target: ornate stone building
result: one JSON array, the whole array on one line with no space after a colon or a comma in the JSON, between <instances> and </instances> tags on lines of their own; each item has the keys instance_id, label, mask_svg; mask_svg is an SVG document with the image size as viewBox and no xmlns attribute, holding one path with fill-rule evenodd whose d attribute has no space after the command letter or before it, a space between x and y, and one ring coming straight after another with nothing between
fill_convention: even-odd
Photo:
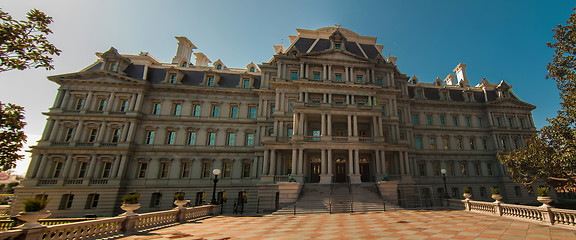
<instances>
[{"instance_id":1,"label":"ornate stone building","mask_svg":"<svg viewBox=\"0 0 576 240\"><path fill-rule=\"evenodd\" d=\"M182 192L197 205L208 202L212 193L212 169L223 169L217 191L226 211L242 207L246 211L272 210L278 207L278 182L286 181L289 173L299 182L328 184L341 182L372 183L385 179L398 182L399 204L407 206L437 205L444 192L440 169L447 169L449 194L458 197L463 187L470 187L476 199L489 199L489 187L499 186L508 202L521 201L524 192L510 181L496 157L497 153L523 146L524 139L535 132L531 111L536 107L519 100L506 82L490 83L483 78L477 86L471 86L465 72L466 64L460 64L443 80L439 78L432 83L421 83L416 76L408 77L397 68L394 57L385 57L375 37L361 36L345 28L328 27L315 30L297 29L297 36L290 36L290 47L274 46L275 54L270 61L258 65L251 63L244 69L229 68L219 59L213 63L202 53L195 53L195 65L189 61L195 46L187 39L179 36L177 53L171 63L161 63L147 53L132 55L119 54L114 48L98 55L98 61L78 72L48 77L60 86L42 138L33 149L33 157L22 187L17 190L17 199L29 198L43 193L53 200L48 205L54 216L81 216L88 214L111 216L119 213L120 196L133 192L140 193L143 212L172 208L172 193ZM16 209L22 206L17 200Z\"/></svg>"}]
</instances>

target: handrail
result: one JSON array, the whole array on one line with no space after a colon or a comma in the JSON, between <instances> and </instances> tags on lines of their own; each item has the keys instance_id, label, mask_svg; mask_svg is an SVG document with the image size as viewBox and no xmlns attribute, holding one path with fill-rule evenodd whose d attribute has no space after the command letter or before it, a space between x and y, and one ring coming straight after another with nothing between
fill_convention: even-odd
<instances>
[{"instance_id":1,"label":"handrail","mask_svg":"<svg viewBox=\"0 0 576 240\"><path fill-rule=\"evenodd\" d=\"M332 181L330 185L330 190L329 205L329 213L332 214L332 208L333 198L334 184Z\"/></svg>"},{"instance_id":2,"label":"handrail","mask_svg":"<svg viewBox=\"0 0 576 240\"><path fill-rule=\"evenodd\" d=\"M354 213L353 202L353 196L352 192L351 181L348 181L349 196L350 202L350 212L353 213Z\"/></svg>"},{"instance_id":3,"label":"handrail","mask_svg":"<svg viewBox=\"0 0 576 240\"><path fill-rule=\"evenodd\" d=\"M375 183L376 188L378 193L378 198L382 201L383 207L383 211L386 211L386 203L382 195L382 193L378 184L379 183Z\"/></svg>"}]
</instances>

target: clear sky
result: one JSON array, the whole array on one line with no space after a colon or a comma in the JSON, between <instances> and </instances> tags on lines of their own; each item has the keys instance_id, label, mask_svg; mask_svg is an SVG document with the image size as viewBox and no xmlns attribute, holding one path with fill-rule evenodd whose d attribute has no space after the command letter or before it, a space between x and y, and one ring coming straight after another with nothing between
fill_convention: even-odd
<instances>
[{"instance_id":1,"label":"clear sky","mask_svg":"<svg viewBox=\"0 0 576 240\"><path fill-rule=\"evenodd\" d=\"M213 62L220 58L228 67L244 68L250 62L259 63L268 61L274 53L273 46L284 42L285 47L289 45L288 35L296 35L296 28L315 29L338 24L361 35L378 37L377 43L384 45L385 53L398 57L397 64L400 70L410 76L415 75L423 82L432 82L438 77L444 79L459 62L467 64L467 74L471 85L477 85L483 77L492 82L499 82L504 79L521 99L538 107L533 113L537 128L547 125L546 119L555 116L559 106L558 92L554 80L545 79L547 63L552 59L553 51L545 45L552 40L552 29L558 24L564 24L576 5L573 1L504 1L498 0L468 1L458 0L440 1L415 0L393 1L308 1L236 0L200 1L153 1L135 0L63 1L0 0L0 8L18 19L24 19L26 12L35 7L55 18L50 28L55 32L49 38L63 53L55 59L55 70L31 70L0 73L0 101L24 106L26 110L28 145L35 145L45 127L46 117L41 113L48 111L54 101L58 85L46 79L46 76L79 71L96 60L95 52L103 52L113 46L122 54L137 54L141 51L148 52L162 62L170 62L176 52L177 42L173 36L186 36L199 48L194 52L204 52ZM28 159L18 164L16 172L22 174L26 171Z\"/></svg>"}]
</instances>

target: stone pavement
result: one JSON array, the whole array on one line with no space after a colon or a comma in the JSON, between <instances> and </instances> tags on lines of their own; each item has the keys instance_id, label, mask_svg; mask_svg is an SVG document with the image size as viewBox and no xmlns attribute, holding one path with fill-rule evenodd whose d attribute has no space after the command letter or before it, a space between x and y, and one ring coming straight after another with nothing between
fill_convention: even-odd
<instances>
[{"instance_id":1,"label":"stone pavement","mask_svg":"<svg viewBox=\"0 0 576 240\"><path fill-rule=\"evenodd\" d=\"M151 239L196 239L201 240L224 239L348 239L567 239L576 240L576 231L494 216L457 210L402 210L393 212L377 212L353 214L274 215L267 215L259 217L246 217L218 216L198 221L169 227L145 233L136 234L122 239L144 240Z\"/></svg>"}]
</instances>

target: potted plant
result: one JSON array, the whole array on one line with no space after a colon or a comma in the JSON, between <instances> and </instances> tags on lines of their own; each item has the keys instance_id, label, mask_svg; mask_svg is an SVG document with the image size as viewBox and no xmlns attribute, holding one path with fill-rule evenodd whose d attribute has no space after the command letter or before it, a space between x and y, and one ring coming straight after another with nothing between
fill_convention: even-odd
<instances>
[{"instance_id":1,"label":"potted plant","mask_svg":"<svg viewBox=\"0 0 576 240\"><path fill-rule=\"evenodd\" d=\"M464 187L463 190L463 196L468 200L470 199L472 195L471 192L470 188L468 187Z\"/></svg>"},{"instance_id":2,"label":"potted plant","mask_svg":"<svg viewBox=\"0 0 576 240\"><path fill-rule=\"evenodd\" d=\"M176 205L178 209L183 209L185 204L186 205L189 201L190 200L185 200L184 197L185 197L185 193L183 192L176 192L174 195L174 200L175 198L174 205Z\"/></svg>"},{"instance_id":3,"label":"potted plant","mask_svg":"<svg viewBox=\"0 0 576 240\"><path fill-rule=\"evenodd\" d=\"M27 222L18 228L24 229L39 228L46 227L38 223L38 220L46 218L51 215L50 211L45 209L49 201L46 197L42 196L37 198L31 199L26 199L23 201L24 207L24 211L19 213L16 217L21 220Z\"/></svg>"},{"instance_id":4,"label":"potted plant","mask_svg":"<svg viewBox=\"0 0 576 240\"><path fill-rule=\"evenodd\" d=\"M127 211L121 215L129 216L136 215L138 215L132 211L136 210L140 208L139 200L140 194L136 193L132 193L127 195L122 196L122 202L121 209Z\"/></svg>"},{"instance_id":5,"label":"potted plant","mask_svg":"<svg viewBox=\"0 0 576 240\"><path fill-rule=\"evenodd\" d=\"M495 203L500 203L500 199L502 199L502 195L501 197L499 189L498 187L493 187L491 188L492 198L496 200Z\"/></svg>"},{"instance_id":6,"label":"potted plant","mask_svg":"<svg viewBox=\"0 0 576 240\"><path fill-rule=\"evenodd\" d=\"M552 198L548 196L549 188L547 187L539 187L537 190L537 200L544 204L540 207L549 207L551 206L547 204L553 201L553 199Z\"/></svg>"}]
</instances>

